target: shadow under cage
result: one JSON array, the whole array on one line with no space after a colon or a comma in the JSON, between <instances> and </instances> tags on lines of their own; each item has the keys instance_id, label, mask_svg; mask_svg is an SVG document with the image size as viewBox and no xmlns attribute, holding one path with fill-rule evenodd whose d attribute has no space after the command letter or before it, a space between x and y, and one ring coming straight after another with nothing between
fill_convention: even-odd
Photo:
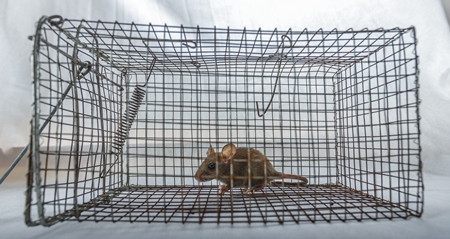
<instances>
[{"instance_id":1,"label":"shadow under cage","mask_svg":"<svg viewBox=\"0 0 450 239\"><path fill-rule=\"evenodd\" d=\"M34 36L33 65L34 96L25 218L28 225L52 225L60 221L71 220L79 221L215 223L267 223L369 220L420 217L423 209L423 187L420 151L418 77L415 28L366 30L294 31L191 27L63 19L59 16L41 17ZM193 177L211 145L218 152L229 142L239 147L255 148L265 155L277 171L306 177L310 183L302 185L294 180L280 179L258 191L245 193L243 188L235 187L223 194L218 193L219 181L198 182Z\"/></svg>"}]
</instances>

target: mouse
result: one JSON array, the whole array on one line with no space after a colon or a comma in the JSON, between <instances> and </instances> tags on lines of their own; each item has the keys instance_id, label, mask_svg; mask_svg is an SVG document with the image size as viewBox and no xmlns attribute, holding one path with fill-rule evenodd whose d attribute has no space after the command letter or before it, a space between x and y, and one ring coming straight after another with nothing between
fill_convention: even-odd
<instances>
[{"instance_id":1,"label":"mouse","mask_svg":"<svg viewBox=\"0 0 450 239\"><path fill-rule=\"evenodd\" d=\"M302 187L308 183L308 179L300 175L286 174L276 171L266 156L256 149L243 147L238 148L232 143L228 143L222 148L221 152L215 152L214 148L210 145L206 153L206 157L197 170L193 178L200 182L204 182L216 179L223 183L219 188L218 193L223 194L233 188L244 188L244 193L248 194L249 192L254 193L272 183L276 179L292 179L299 180ZM249 170L249 164L251 165Z\"/></svg>"}]
</instances>

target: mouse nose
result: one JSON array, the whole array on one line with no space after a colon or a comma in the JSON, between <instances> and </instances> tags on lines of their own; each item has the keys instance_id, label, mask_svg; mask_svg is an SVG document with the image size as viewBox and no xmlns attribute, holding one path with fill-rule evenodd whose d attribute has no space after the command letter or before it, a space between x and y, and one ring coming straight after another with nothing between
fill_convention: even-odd
<instances>
[{"instance_id":1,"label":"mouse nose","mask_svg":"<svg viewBox=\"0 0 450 239\"><path fill-rule=\"evenodd\" d=\"M200 182L201 182L205 181L203 180L200 173L198 172L197 172L194 177L195 177L196 180Z\"/></svg>"},{"instance_id":2,"label":"mouse nose","mask_svg":"<svg viewBox=\"0 0 450 239\"><path fill-rule=\"evenodd\" d=\"M200 182L204 182L208 181L207 179L203 178L204 174L197 172L194 177L195 177L196 180Z\"/></svg>"}]
</instances>

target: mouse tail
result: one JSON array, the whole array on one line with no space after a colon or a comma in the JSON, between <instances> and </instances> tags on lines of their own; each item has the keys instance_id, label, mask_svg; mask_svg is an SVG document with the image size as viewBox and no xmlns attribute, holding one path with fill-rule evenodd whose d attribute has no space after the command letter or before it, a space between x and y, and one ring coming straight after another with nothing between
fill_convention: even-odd
<instances>
[{"instance_id":1,"label":"mouse tail","mask_svg":"<svg viewBox=\"0 0 450 239\"><path fill-rule=\"evenodd\" d=\"M294 179L302 181L300 184L302 185L306 185L308 183L308 179L302 176L297 175L287 174L281 173L280 176L281 179L289 178L290 179Z\"/></svg>"}]
</instances>

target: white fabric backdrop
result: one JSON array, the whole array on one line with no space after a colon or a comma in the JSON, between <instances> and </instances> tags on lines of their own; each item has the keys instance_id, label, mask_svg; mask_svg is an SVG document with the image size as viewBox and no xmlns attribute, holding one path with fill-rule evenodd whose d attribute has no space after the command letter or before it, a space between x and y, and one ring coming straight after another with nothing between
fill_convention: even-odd
<instances>
[{"instance_id":1,"label":"white fabric backdrop","mask_svg":"<svg viewBox=\"0 0 450 239\"><path fill-rule=\"evenodd\" d=\"M20 235L26 238L52 238L64 234L66 238L99 237L123 238L132 235L153 236L158 238L179 236L200 238L238 236L266 238L280 236L285 233L286 237L305 238L337 237L356 238L360 237L421 238L428 236L432 238L446 237L450 234L446 221L450 221L448 201L450 189L447 183L450 179L450 29L441 2L437 0L422 1L418 0L379 0L363 1L357 0L261 1L228 0L224 1L186 0L79 0L75 1L49 0L1 0L0 8L0 149L5 151L12 147L22 147L28 143L31 108L31 42L26 38L34 33L35 22L43 15L61 15L65 18L144 23L192 26L209 26L256 29L260 27L266 29L291 29L300 30L307 28L314 31L320 28L327 30L335 28L342 30L367 28L371 29L416 26L418 40L420 95L422 102L420 106L422 155L425 177L425 215L420 219L392 222L339 223L318 225L250 227L246 225L232 226L167 225L127 224L62 223L49 229L43 228L26 228L23 222L24 180L16 184L0 185L0 232L9 237Z\"/></svg>"}]
</instances>

